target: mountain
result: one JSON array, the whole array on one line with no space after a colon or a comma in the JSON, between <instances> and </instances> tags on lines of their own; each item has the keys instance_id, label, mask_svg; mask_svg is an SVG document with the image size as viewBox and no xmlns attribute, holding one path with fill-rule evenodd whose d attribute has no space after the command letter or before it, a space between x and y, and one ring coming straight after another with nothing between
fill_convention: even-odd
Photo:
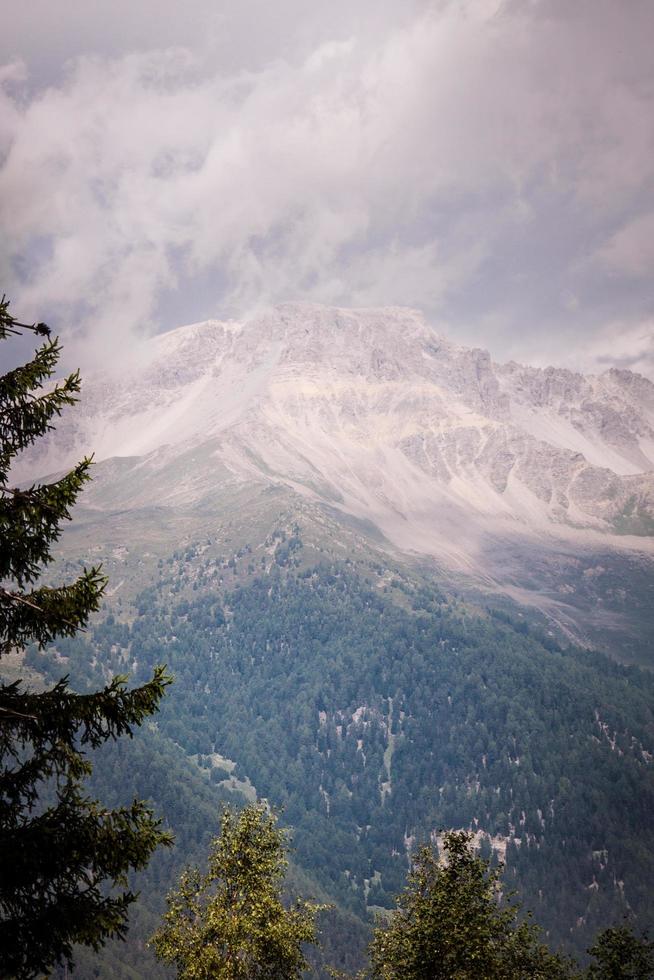
<instances>
[{"instance_id":1,"label":"mountain","mask_svg":"<svg viewBox=\"0 0 654 980\"><path fill-rule=\"evenodd\" d=\"M111 581L105 609L84 636L58 642L55 653L28 650L24 666L49 681L66 671L80 691L126 671L138 682L165 661L176 677L152 731L98 761L92 790L112 805L134 794L150 798L177 835L178 849L146 872L128 946L113 948L99 967L83 958L77 976L150 977L162 975L143 946L181 863L201 859L221 800L259 796L282 808L295 836L294 871L305 890L336 905L326 929L326 961L356 968L375 912L389 908L403 884L413 847L451 827L472 829L484 854L505 862L508 881L547 930L549 941L582 955L597 929L629 914L638 927L654 927L654 677L653 672L654 600L652 483L654 388L644 377L614 370L596 377L493 363L486 352L460 347L437 335L418 313L405 310L347 311L287 304L242 324L211 321L181 328L152 340L127 374L86 377L81 404L63 416L50 440L24 461L22 479L61 469L93 449L98 461L93 480L61 541L54 578L74 574L81 564L102 561Z\"/></svg>"},{"instance_id":2,"label":"mountain","mask_svg":"<svg viewBox=\"0 0 654 980\"><path fill-rule=\"evenodd\" d=\"M398 309L346 311L291 303L242 323L210 321L180 328L151 340L132 369L118 376L98 374L85 380L82 405L63 420L46 449L25 461L30 474L57 469L92 451L103 463L85 505L136 511L153 503L178 512L216 505L239 488L284 487L308 506L369 528L395 551L431 562L459 581L537 608L573 639L599 646L624 660L649 662L654 610L651 568L654 555L654 384L639 375L614 369L590 378L561 369L494 364L486 351L459 346L438 335L417 311Z\"/></svg>"}]
</instances>

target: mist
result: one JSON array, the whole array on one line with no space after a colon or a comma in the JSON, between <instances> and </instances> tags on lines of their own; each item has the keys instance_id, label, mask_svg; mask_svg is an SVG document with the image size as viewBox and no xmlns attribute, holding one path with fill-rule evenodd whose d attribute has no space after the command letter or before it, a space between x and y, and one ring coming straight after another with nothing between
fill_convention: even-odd
<instances>
[{"instance_id":1,"label":"mist","mask_svg":"<svg viewBox=\"0 0 654 980\"><path fill-rule=\"evenodd\" d=\"M34 4L14 14L0 50L0 213L5 231L0 249L3 285L21 318L47 319L82 365L121 363L150 334L208 317L241 319L272 303L301 300L346 306L410 305L423 311L436 328L462 343L489 347L494 357L598 371L613 363L654 376L654 333L650 273L654 256L654 72L651 56L654 9L646 0L577 2L493 2L331 5L316 8L298 3L192 4L188 6L140 4Z\"/></svg>"}]
</instances>

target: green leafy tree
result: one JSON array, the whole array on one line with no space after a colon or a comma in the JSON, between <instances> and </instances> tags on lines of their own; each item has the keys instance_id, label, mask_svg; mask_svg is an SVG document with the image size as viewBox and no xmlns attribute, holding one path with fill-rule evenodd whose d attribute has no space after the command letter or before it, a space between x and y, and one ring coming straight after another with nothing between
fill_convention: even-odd
<instances>
[{"instance_id":1,"label":"green leafy tree","mask_svg":"<svg viewBox=\"0 0 654 980\"><path fill-rule=\"evenodd\" d=\"M135 897L127 886L127 871L144 867L156 846L171 841L145 803L136 799L130 806L110 811L84 794L84 779L92 770L86 751L131 732L155 711L169 680L163 668L157 668L150 683L128 691L125 677L116 677L103 690L82 694L71 691L65 677L49 690L32 690L21 681L0 681L0 977L30 978L41 975L60 962L72 963L72 947L77 942L98 949L109 936L124 937L128 907ZM0 341L27 330L46 338L30 362L0 376L0 658L16 658L29 643L41 648L57 638L75 636L97 609L106 583L99 567L86 568L74 583L54 586L39 583L42 570L52 561L52 548L82 487L89 478L90 458L56 481L23 488L12 486L10 467L17 456L53 427L52 420L77 399L81 381L77 372L44 391L44 385L54 373L61 349L45 324L28 325L17 323L4 296L0 302Z\"/></svg>"},{"instance_id":2,"label":"green leafy tree","mask_svg":"<svg viewBox=\"0 0 654 980\"><path fill-rule=\"evenodd\" d=\"M638 938L628 926L617 926L608 928L599 933L594 944L588 951L594 959L587 972L588 980L651 980L654 976L654 944L644 936Z\"/></svg>"},{"instance_id":3,"label":"green leafy tree","mask_svg":"<svg viewBox=\"0 0 654 980\"><path fill-rule=\"evenodd\" d=\"M527 921L518 922L518 906L500 900L500 870L491 870L487 861L473 853L470 833L451 832L445 835L444 844L447 859L441 863L430 847L421 848L416 855L406 889L398 900L398 909L387 928L377 928L371 947L372 976L378 980L505 980L528 978L532 980L558 980L572 976L569 963L554 954L540 941L537 927Z\"/></svg>"},{"instance_id":4,"label":"green leafy tree","mask_svg":"<svg viewBox=\"0 0 654 980\"><path fill-rule=\"evenodd\" d=\"M220 835L212 841L206 874L197 869L187 870L182 876L177 890L170 893L163 926L152 938L151 943L159 959L177 967L178 976L184 980L249 980L268 978L283 980L299 977L308 966L301 945L316 942L315 916L321 907L298 899L289 909L282 902L281 889L286 868L286 835L262 804L251 804L238 813L225 809L222 816Z\"/></svg>"}]
</instances>

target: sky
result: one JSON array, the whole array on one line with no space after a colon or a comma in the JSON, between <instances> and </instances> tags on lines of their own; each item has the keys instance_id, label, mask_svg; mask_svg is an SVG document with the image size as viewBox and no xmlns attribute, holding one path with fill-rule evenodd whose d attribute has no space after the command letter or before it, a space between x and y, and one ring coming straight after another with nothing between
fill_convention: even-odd
<instances>
[{"instance_id":1,"label":"sky","mask_svg":"<svg viewBox=\"0 0 654 980\"><path fill-rule=\"evenodd\" d=\"M459 342L489 348L494 358L599 371L616 364L654 377L654 5L650 0L292 0L56 0L0 0L4 26L0 43L0 278L16 316L50 321L84 366L120 362L149 334L206 318L246 318L272 303L302 300L344 306L398 305L419 308L437 329Z\"/></svg>"}]
</instances>

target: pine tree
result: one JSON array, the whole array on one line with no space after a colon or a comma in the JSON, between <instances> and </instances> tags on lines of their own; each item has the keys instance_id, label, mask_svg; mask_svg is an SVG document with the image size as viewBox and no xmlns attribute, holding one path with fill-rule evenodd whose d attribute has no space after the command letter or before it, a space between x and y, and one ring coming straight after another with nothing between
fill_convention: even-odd
<instances>
[{"instance_id":1,"label":"pine tree","mask_svg":"<svg viewBox=\"0 0 654 980\"><path fill-rule=\"evenodd\" d=\"M156 846L171 841L144 802L136 800L129 806L110 811L84 794L84 780L92 770L86 752L132 731L156 710L170 677L159 667L149 683L128 691L125 677L116 677L100 691L82 694L71 691L65 676L50 690L32 690L21 681L0 682L0 977L30 978L41 975L58 963L72 964L73 945L81 942L97 950L108 936L124 937L129 904L136 898L127 887L127 872L144 867ZM16 456L53 428L53 419L76 401L81 385L78 371L45 390L58 362L61 347L45 324L22 325L11 315L4 295L0 303L0 341L28 330L45 339L30 362L0 376L0 663L32 643L41 648L60 637L75 636L98 608L106 581L99 566L87 569L72 583L54 586L39 583L43 569L52 561L53 547L77 497L89 477L91 459L86 458L57 481L22 488L11 485L11 467Z\"/></svg>"},{"instance_id":2,"label":"pine tree","mask_svg":"<svg viewBox=\"0 0 654 980\"><path fill-rule=\"evenodd\" d=\"M320 907L298 900L292 908L286 908L282 902L281 887L287 863L285 857L285 834L261 803L246 806L239 814L227 809L223 812L220 835L212 842L207 873L191 868L182 875L178 889L167 896L168 908L162 927L151 940L157 956L165 962L177 966L177 976L183 980L257 980L265 978L288 980L299 978L308 965L302 950L302 944L315 942L315 917Z\"/></svg>"}]
</instances>

